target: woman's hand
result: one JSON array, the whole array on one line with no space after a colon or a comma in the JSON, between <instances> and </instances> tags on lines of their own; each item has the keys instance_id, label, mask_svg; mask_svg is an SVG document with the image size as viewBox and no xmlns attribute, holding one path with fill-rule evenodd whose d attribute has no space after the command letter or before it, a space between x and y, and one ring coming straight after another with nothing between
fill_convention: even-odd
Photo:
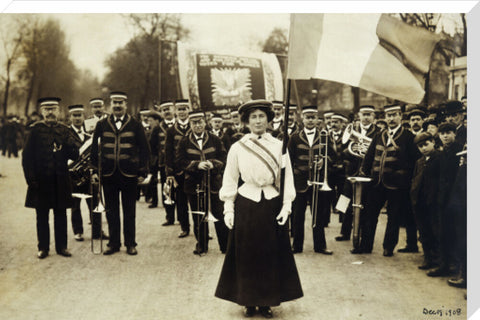
<instances>
[{"instance_id":1,"label":"woman's hand","mask_svg":"<svg viewBox=\"0 0 480 320\"><path fill-rule=\"evenodd\" d=\"M234 223L234 213L232 212L226 212L224 216L224 221L228 229L229 227L230 231L233 227Z\"/></svg>"},{"instance_id":2,"label":"woman's hand","mask_svg":"<svg viewBox=\"0 0 480 320\"><path fill-rule=\"evenodd\" d=\"M288 219L289 214L290 216L290 211L288 209L284 208L282 208L282 209L278 215L277 215L276 219L279 225L284 225Z\"/></svg>"}]
</instances>

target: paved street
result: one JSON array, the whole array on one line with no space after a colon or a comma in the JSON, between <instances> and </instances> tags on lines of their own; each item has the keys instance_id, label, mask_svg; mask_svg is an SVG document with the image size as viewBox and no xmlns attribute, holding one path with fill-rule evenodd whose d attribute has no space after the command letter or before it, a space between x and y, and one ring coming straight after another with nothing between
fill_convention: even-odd
<instances>
[{"instance_id":1,"label":"paved street","mask_svg":"<svg viewBox=\"0 0 480 320\"><path fill-rule=\"evenodd\" d=\"M55 254L53 239L53 220L51 216L51 241L50 256L43 260L36 259L35 211L24 207L26 188L20 160L1 157L0 163L0 209L0 319L186 319L243 319L241 307L213 297L223 261L215 238L211 243L209 253L201 258L192 254L195 244L193 233L185 239L178 239L179 225L162 227L165 217L163 208L149 209L143 199L137 204L137 256L127 256L124 248L114 256L93 255L90 250L90 228L85 204L83 212L86 241L77 243L73 238L69 214L69 248L73 256L67 259ZM381 243L387 217L381 214L374 251L371 255L353 255L349 253L351 242L338 243L333 239L339 232L340 226L336 214L326 232L328 247L335 252L331 257L314 253L311 232L307 231L304 252L295 256L304 292L303 298L272 308L276 319L447 319L466 319L465 290L448 287L445 278L431 278L416 267L422 262L422 253L408 254L397 253L391 258L382 257ZM441 311L442 315L424 315L425 310ZM401 230L400 248L405 245L405 231ZM461 316L453 315L457 310L461 310Z\"/></svg>"}]
</instances>

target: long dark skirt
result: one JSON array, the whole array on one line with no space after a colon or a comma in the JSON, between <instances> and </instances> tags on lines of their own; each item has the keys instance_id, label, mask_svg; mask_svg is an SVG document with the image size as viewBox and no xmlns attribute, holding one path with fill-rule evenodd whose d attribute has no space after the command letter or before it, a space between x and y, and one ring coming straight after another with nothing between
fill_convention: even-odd
<instances>
[{"instance_id":1,"label":"long dark skirt","mask_svg":"<svg viewBox=\"0 0 480 320\"><path fill-rule=\"evenodd\" d=\"M277 306L282 302L300 298L303 294L297 270L291 249L287 225L281 226L276 222L276 217L280 211L282 204L279 197L269 200L263 199L258 203L238 195L235 204L235 214L234 227L229 234L228 246L224 263L215 295L219 298L231 301L244 306Z\"/></svg>"}]
</instances>

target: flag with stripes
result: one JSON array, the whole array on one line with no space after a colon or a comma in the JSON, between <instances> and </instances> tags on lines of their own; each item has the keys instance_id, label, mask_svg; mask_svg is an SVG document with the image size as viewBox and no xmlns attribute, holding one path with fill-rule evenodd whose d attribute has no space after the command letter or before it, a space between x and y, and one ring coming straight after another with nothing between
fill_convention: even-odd
<instances>
[{"instance_id":1,"label":"flag with stripes","mask_svg":"<svg viewBox=\"0 0 480 320\"><path fill-rule=\"evenodd\" d=\"M291 14L290 35L287 78L292 79L323 79L343 83L408 103L420 103L424 95L424 76L429 70L432 53L441 37L425 29L409 25L391 16L384 14Z\"/></svg>"}]
</instances>

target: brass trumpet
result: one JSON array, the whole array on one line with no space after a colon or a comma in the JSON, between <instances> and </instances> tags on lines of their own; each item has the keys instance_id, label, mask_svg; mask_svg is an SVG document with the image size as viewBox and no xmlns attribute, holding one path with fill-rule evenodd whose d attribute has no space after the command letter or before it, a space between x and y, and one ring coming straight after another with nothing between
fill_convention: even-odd
<instances>
[{"instance_id":1,"label":"brass trumpet","mask_svg":"<svg viewBox=\"0 0 480 320\"><path fill-rule=\"evenodd\" d=\"M308 185L312 186L312 199L311 203L312 221L312 227L316 227L317 220L318 200L318 191L327 192L332 190L328 184L328 176L327 172L328 166L328 131L324 129L320 131L319 154L315 156L311 166L313 166L313 171L311 172L312 178L306 182ZM324 181L320 182L320 174L323 165L323 180Z\"/></svg>"}]
</instances>

